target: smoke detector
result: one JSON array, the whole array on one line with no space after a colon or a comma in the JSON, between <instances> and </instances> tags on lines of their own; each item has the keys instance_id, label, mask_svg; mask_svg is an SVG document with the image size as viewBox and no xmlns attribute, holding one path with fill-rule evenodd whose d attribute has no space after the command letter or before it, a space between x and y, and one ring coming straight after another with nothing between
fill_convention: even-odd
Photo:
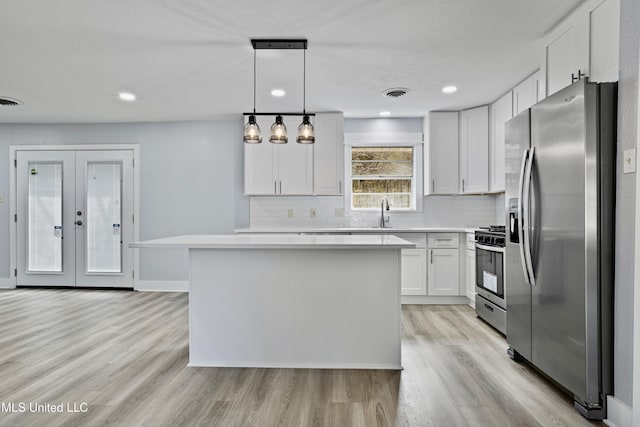
<instances>
[{"instance_id":1,"label":"smoke detector","mask_svg":"<svg viewBox=\"0 0 640 427\"><path fill-rule=\"evenodd\" d=\"M385 90L382 94L385 96L392 98L398 98L405 95L410 92L410 89L405 88L401 87L398 87L394 88L390 88Z\"/></svg>"},{"instance_id":2,"label":"smoke detector","mask_svg":"<svg viewBox=\"0 0 640 427\"><path fill-rule=\"evenodd\" d=\"M17 106L22 104L23 102L17 99L1 96L0 97L0 106Z\"/></svg>"}]
</instances>

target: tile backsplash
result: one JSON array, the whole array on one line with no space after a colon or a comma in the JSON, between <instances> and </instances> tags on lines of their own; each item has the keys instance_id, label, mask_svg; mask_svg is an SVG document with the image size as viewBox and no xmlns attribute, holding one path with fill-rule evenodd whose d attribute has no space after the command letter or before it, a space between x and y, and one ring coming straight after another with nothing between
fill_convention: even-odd
<instances>
[{"instance_id":1,"label":"tile backsplash","mask_svg":"<svg viewBox=\"0 0 640 427\"><path fill-rule=\"evenodd\" d=\"M329 196L303 196L289 197L250 197L250 228L283 227L376 227L380 217L379 211L349 211L344 208L344 198ZM498 204L504 204L500 200L500 196L486 195L488 196L437 196L423 197L423 212L390 212L391 227L412 227L422 226L445 227L471 227L495 224L499 217Z\"/></svg>"}]
</instances>

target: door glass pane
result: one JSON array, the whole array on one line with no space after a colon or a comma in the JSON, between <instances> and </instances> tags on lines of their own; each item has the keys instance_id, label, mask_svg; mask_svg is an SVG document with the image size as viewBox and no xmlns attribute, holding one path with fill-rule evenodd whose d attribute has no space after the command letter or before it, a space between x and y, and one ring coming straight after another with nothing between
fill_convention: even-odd
<instances>
[{"instance_id":1,"label":"door glass pane","mask_svg":"<svg viewBox=\"0 0 640 427\"><path fill-rule=\"evenodd\" d=\"M28 167L29 178L28 194L28 272L62 272L62 163L45 163L29 162Z\"/></svg>"},{"instance_id":2,"label":"door glass pane","mask_svg":"<svg viewBox=\"0 0 640 427\"><path fill-rule=\"evenodd\" d=\"M121 272L121 172L122 166L120 162L87 162L87 184L86 241L87 273Z\"/></svg>"}]
</instances>

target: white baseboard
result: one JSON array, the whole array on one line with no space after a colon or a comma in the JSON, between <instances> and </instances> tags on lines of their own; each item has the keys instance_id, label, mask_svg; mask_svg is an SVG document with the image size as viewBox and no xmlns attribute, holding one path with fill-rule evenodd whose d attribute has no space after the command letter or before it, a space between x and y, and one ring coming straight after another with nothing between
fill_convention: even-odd
<instances>
[{"instance_id":1,"label":"white baseboard","mask_svg":"<svg viewBox=\"0 0 640 427\"><path fill-rule=\"evenodd\" d=\"M138 291L166 292L188 292L189 288L189 281L155 281L141 280L134 283L134 289Z\"/></svg>"},{"instance_id":2,"label":"white baseboard","mask_svg":"<svg viewBox=\"0 0 640 427\"><path fill-rule=\"evenodd\" d=\"M632 427L633 421L633 413L631 408L623 402L613 396L609 395L607 398L607 417L604 421L606 424L612 427Z\"/></svg>"},{"instance_id":3,"label":"white baseboard","mask_svg":"<svg viewBox=\"0 0 640 427\"><path fill-rule=\"evenodd\" d=\"M405 295L401 297L401 304L420 304L424 305L433 304L442 304L446 305L461 304L469 304L469 299L465 296L421 296Z\"/></svg>"},{"instance_id":4,"label":"white baseboard","mask_svg":"<svg viewBox=\"0 0 640 427\"><path fill-rule=\"evenodd\" d=\"M15 288L15 283L14 279L10 278L0 278L0 289L11 289Z\"/></svg>"}]
</instances>

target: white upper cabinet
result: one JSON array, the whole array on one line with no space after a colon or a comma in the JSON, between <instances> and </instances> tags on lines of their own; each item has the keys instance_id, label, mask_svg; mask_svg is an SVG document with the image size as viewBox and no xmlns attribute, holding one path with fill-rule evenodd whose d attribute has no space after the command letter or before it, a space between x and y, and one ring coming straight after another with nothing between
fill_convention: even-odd
<instances>
[{"instance_id":1,"label":"white upper cabinet","mask_svg":"<svg viewBox=\"0 0 640 427\"><path fill-rule=\"evenodd\" d=\"M587 0L545 37L543 63L546 94L548 96L569 85L580 75L589 77L591 81L618 81L619 35L620 7L620 0Z\"/></svg>"},{"instance_id":2,"label":"white upper cabinet","mask_svg":"<svg viewBox=\"0 0 640 427\"><path fill-rule=\"evenodd\" d=\"M550 95L571 84L577 77L580 72L586 73L587 64L581 57L582 43L583 43L580 26L575 22L570 24L567 28L546 46L546 69L547 95Z\"/></svg>"},{"instance_id":3,"label":"white upper cabinet","mask_svg":"<svg viewBox=\"0 0 640 427\"><path fill-rule=\"evenodd\" d=\"M244 144L245 162L244 174L245 178L245 195L313 195L313 145L298 144L295 142L298 124L302 117L294 116L283 117L287 129L289 140L288 144L273 144L269 143L270 127L275 118L270 116L257 116L257 122L261 131L263 139L262 144Z\"/></svg>"},{"instance_id":4,"label":"white upper cabinet","mask_svg":"<svg viewBox=\"0 0 640 427\"><path fill-rule=\"evenodd\" d=\"M501 192L505 190L505 133L504 128L507 121L513 117L513 98L515 93L515 89L512 95L510 91L490 106L491 128L490 148L489 189L492 192Z\"/></svg>"},{"instance_id":5,"label":"white upper cabinet","mask_svg":"<svg viewBox=\"0 0 640 427\"><path fill-rule=\"evenodd\" d=\"M590 44L590 80L597 82L610 82L618 80L619 54L619 36L620 4L620 0L606 0L596 6L589 12Z\"/></svg>"},{"instance_id":6,"label":"white upper cabinet","mask_svg":"<svg viewBox=\"0 0 640 427\"><path fill-rule=\"evenodd\" d=\"M343 195L344 170L344 140L343 123L344 121L342 113L317 113L315 117L315 129L316 143L314 147L314 195Z\"/></svg>"},{"instance_id":7,"label":"white upper cabinet","mask_svg":"<svg viewBox=\"0 0 640 427\"><path fill-rule=\"evenodd\" d=\"M520 114L523 111L535 104L538 100L538 77L539 73L535 73L513 89L513 116Z\"/></svg>"},{"instance_id":8,"label":"white upper cabinet","mask_svg":"<svg viewBox=\"0 0 640 427\"><path fill-rule=\"evenodd\" d=\"M461 193L484 193L489 191L489 109L487 105L463 111L460 114L460 188Z\"/></svg>"},{"instance_id":9,"label":"white upper cabinet","mask_svg":"<svg viewBox=\"0 0 640 427\"><path fill-rule=\"evenodd\" d=\"M424 195L445 194L455 194L459 192L459 176L458 171L459 153L458 149L459 127L458 112L430 112L428 116L424 121L424 135L426 139L424 150Z\"/></svg>"}]
</instances>

